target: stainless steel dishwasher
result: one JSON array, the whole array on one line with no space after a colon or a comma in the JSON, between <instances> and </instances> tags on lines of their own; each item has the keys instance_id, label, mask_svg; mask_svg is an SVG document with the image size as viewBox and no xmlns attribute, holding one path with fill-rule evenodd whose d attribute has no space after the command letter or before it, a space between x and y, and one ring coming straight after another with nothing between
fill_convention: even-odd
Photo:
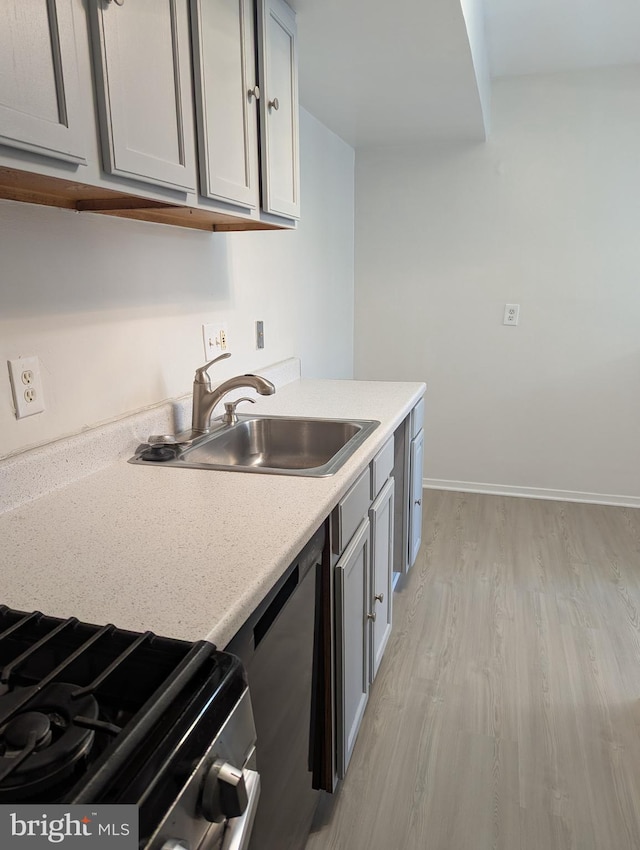
<instances>
[{"instance_id":1,"label":"stainless steel dishwasher","mask_svg":"<svg viewBox=\"0 0 640 850\"><path fill-rule=\"evenodd\" d=\"M300 850L305 846L319 794L313 787L314 754L317 750L319 737L318 671L322 669L321 570L326 533L324 525L315 534L253 614L225 649L240 657L246 668L257 733L256 754L262 789L249 850Z\"/></svg>"}]
</instances>

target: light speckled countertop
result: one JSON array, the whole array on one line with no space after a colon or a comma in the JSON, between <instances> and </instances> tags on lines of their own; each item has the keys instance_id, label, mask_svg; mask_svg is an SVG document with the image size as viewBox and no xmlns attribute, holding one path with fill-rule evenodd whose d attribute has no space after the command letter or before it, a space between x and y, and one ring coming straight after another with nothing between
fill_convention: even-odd
<instances>
[{"instance_id":1,"label":"light speckled countertop","mask_svg":"<svg viewBox=\"0 0 640 850\"><path fill-rule=\"evenodd\" d=\"M337 418L378 419L381 425L336 475L323 479L191 469L153 468L129 464L121 456L102 469L0 515L0 604L26 611L37 609L52 616L77 618L99 624L114 622L118 627L189 640L206 638L224 647L354 481L426 390L423 383L406 383L303 380L286 384L273 397L261 398L250 412ZM137 443L132 442L128 454L132 455Z\"/></svg>"}]
</instances>

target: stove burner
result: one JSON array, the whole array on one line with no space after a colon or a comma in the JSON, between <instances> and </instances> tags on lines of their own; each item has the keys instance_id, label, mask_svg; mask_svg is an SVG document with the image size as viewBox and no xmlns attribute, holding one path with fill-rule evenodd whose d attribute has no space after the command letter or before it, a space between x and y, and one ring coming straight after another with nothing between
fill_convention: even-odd
<instances>
[{"instance_id":1,"label":"stove burner","mask_svg":"<svg viewBox=\"0 0 640 850\"><path fill-rule=\"evenodd\" d=\"M0 801L7 799L11 801L30 797L58 784L74 774L76 766L90 752L95 736L93 726L99 727L99 705L91 693L73 697L79 686L53 682L24 702L27 689L19 687L0 697L0 716L10 717L7 723L0 727Z\"/></svg>"},{"instance_id":2,"label":"stove burner","mask_svg":"<svg viewBox=\"0 0 640 850\"><path fill-rule=\"evenodd\" d=\"M49 745L52 738L50 717L42 712L29 711L18 715L7 724L4 733L4 739L9 749L21 751L28 746L33 738L33 748L37 750Z\"/></svg>"}]
</instances>

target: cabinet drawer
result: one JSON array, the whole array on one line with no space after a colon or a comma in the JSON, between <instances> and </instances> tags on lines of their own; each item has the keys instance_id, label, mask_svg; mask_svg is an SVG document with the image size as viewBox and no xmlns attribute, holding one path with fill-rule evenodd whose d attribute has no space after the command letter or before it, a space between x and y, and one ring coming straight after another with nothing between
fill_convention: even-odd
<instances>
[{"instance_id":1,"label":"cabinet drawer","mask_svg":"<svg viewBox=\"0 0 640 850\"><path fill-rule=\"evenodd\" d=\"M342 553L362 521L367 515L371 501L370 494L370 469L367 467L337 506L333 514L333 550L336 555Z\"/></svg>"},{"instance_id":2,"label":"cabinet drawer","mask_svg":"<svg viewBox=\"0 0 640 850\"><path fill-rule=\"evenodd\" d=\"M394 440L392 436L373 460L371 464L371 489L370 493L372 501L377 496L392 472L394 463Z\"/></svg>"},{"instance_id":3,"label":"cabinet drawer","mask_svg":"<svg viewBox=\"0 0 640 850\"><path fill-rule=\"evenodd\" d=\"M424 422L425 408L425 402L423 397L415 406L411 412L411 439L417 436L420 431L422 430Z\"/></svg>"}]
</instances>

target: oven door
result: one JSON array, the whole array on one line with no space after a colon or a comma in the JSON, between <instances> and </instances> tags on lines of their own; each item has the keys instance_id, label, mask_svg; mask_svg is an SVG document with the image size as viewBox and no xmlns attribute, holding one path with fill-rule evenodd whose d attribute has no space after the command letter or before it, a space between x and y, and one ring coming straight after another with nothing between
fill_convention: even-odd
<instances>
[{"instance_id":1,"label":"oven door","mask_svg":"<svg viewBox=\"0 0 640 850\"><path fill-rule=\"evenodd\" d=\"M248 801L245 811L241 816L229 819L223 824L213 824L203 839L197 850L246 850L250 839L260 794L260 776L255 770L244 769L243 774L247 792Z\"/></svg>"}]
</instances>

